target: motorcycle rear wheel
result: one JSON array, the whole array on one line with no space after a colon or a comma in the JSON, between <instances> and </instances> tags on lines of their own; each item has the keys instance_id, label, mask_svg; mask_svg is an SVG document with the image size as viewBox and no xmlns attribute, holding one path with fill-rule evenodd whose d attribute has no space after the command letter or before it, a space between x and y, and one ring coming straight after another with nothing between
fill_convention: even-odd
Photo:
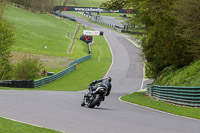
<instances>
[{"instance_id":1,"label":"motorcycle rear wheel","mask_svg":"<svg viewBox=\"0 0 200 133\"><path fill-rule=\"evenodd\" d=\"M88 106L90 108L94 108L100 101L100 95L98 93L95 98Z\"/></svg>"}]
</instances>

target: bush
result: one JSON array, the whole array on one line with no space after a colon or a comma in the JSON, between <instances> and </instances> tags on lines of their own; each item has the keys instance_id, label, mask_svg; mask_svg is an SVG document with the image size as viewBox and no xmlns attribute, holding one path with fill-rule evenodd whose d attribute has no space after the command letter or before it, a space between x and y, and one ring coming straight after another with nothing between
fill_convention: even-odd
<instances>
[{"instance_id":1,"label":"bush","mask_svg":"<svg viewBox=\"0 0 200 133\"><path fill-rule=\"evenodd\" d=\"M37 12L35 11L40 11L41 13L44 12L48 12L52 10L56 4L58 2L55 0L8 0L11 2L22 6L27 9L29 9L29 8L34 11Z\"/></svg>"},{"instance_id":2,"label":"bush","mask_svg":"<svg viewBox=\"0 0 200 133\"><path fill-rule=\"evenodd\" d=\"M3 14L5 6L4 1L5 0L0 0L0 80L5 80L10 78L10 76L11 68L9 59L11 55L11 48L14 42L14 37L13 39L14 34L13 29L15 28L8 23L6 19L3 18Z\"/></svg>"},{"instance_id":3,"label":"bush","mask_svg":"<svg viewBox=\"0 0 200 133\"><path fill-rule=\"evenodd\" d=\"M17 63L14 67L14 75L15 79L22 80L33 80L40 77L40 75L41 69L45 68L43 67L43 63L37 58L31 58L24 56L21 61L22 62Z\"/></svg>"}]
</instances>

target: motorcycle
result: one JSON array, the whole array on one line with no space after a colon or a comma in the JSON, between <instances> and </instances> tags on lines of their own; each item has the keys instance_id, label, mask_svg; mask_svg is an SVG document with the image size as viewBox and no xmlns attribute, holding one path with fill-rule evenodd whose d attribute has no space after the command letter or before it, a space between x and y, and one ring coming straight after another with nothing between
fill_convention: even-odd
<instances>
[{"instance_id":1,"label":"motorcycle","mask_svg":"<svg viewBox=\"0 0 200 133\"><path fill-rule=\"evenodd\" d=\"M81 104L81 106L85 106L90 108L94 108L96 106L100 106L100 104L103 100L104 101L107 91L107 88L106 87L98 86L91 92L93 93L91 93L88 91L84 96L83 100Z\"/></svg>"}]
</instances>

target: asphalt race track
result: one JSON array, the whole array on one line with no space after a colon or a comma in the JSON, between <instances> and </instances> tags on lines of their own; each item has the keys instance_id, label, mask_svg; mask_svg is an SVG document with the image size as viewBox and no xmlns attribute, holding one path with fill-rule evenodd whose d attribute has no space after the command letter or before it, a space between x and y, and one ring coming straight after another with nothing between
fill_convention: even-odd
<instances>
[{"instance_id":1,"label":"asphalt race track","mask_svg":"<svg viewBox=\"0 0 200 133\"><path fill-rule=\"evenodd\" d=\"M87 22L83 19L77 18L77 20L87 26L94 28L94 29L104 31L106 38L112 50L114 59L112 66L107 75L112 77L113 81L112 83L113 87L111 91L111 95L102 102L99 108L91 109L79 106L81 101L85 92L86 91L76 92L67 92L45 91L26 91L4 90L0 90L0 116L20 121L31 124L36 125L69 133L200 133L200 121L159 112L119 101L119 97L128 93L134 92L140 89L143 78L143 64L139 56L140 50L136 48L133 44L126 39L126 36L120 34L112 30L101 27Z\"/></svg>"}]
</instances>

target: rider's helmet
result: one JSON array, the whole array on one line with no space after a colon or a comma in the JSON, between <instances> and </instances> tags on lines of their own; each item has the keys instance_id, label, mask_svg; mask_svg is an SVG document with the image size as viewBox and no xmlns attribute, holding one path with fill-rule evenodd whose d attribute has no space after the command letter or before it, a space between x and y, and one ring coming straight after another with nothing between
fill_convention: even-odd
<instances>
[{"instance_id":1,"label":"rider's helmet","mask_svg":"<svg viewBox=\"0 0 200 133\"><path fill-rule=\"evenodd\" d=\"M108 81L111 82L112 78L111 80L111 77L108 77Z\"/></svg>"}]
</instances>

